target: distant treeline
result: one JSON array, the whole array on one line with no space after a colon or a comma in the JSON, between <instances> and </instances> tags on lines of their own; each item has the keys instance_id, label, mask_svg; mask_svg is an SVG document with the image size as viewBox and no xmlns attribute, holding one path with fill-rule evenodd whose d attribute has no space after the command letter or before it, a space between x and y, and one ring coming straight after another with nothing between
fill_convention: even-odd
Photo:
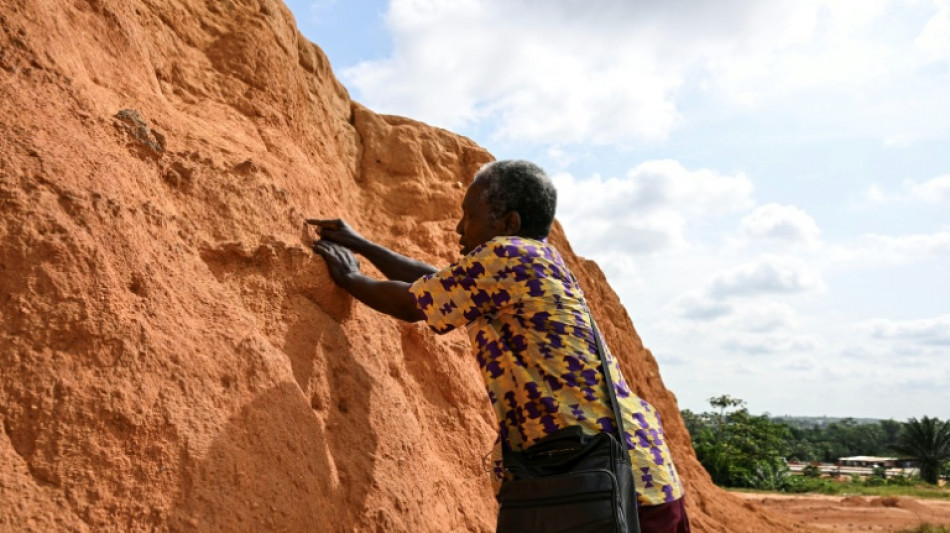
<instances>
[{"instance_id":1,"label":"distant treeline","mask_svg":"<svg viewBox=\"0 0 950 533\"><path fill-rule=\"evenodd\" d=\"M893 420L813 419L802 417L772 417L767 414L755 416L749 413L743 400L724 395L709 399L712 411L697 413L687 410L681 411L698 458L717 484L724 486L775 489L785 485L788 472L787 461L836 463L840 457L863 456L882 456L914 459L921 467L921 478L934 484L942 472L950 472L950 422L928 417L901 422Z\"/></svg>"},{"instance_id":2,"label":"distant treeline","mask_svg":"<svg viewBox=\"0 0 950 533\"><path fill-rule=\"evenodd\" d=\"M791 436L787 444L787 460L794 461L811 462L815 461L833 463L842 457L859 456L898 456L893 447L897 444L904 423L893 420L859 421L853 418L848 418L822 425L813 424L809 426L793 421L791 423L782 417L772 417L773 422L786 425L789 429Z\"/></svg>"}]
</instances>

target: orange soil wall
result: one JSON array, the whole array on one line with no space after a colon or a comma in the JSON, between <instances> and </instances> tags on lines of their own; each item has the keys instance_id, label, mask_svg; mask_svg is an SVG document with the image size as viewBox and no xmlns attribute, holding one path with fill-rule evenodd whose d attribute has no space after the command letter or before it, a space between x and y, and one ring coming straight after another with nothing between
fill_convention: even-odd
<instances>
[{"instance_id":1,"label":"orange soil wall","mask_svg":"<svg viewBox=\"0 0 950 533\"><path fill-rule=\"evenodd\" d=\"M319 48L302 38L289 11L275 0L0 0L0 504L0 531L492 531L495 505L480 461L494 440L494 423L467 340L460 332L438 338L421 325L405 325L355 303L329 280L324 264L309 251L305 216L343 216L370 238L434 264L448 264L458 251L454 231L464 187L490 154L466 138L404 118L378 115L351 101ZM696 532L793 531L790 524L715 488L695 459L673 395L664 386L656 363L596 264L574 256L559 227L553 236L591 298L596 316L636 391L660 409L688 494L688 504Z\"/></svg>"}]
</instances>

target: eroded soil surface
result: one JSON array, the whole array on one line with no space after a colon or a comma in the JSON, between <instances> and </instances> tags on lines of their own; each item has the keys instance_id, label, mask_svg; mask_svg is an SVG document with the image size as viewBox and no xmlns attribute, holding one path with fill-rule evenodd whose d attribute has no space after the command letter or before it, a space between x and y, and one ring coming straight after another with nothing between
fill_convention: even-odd
<instances>
[{"instance_id":1,"label":"eroded soil surface","mask_svg":"<svg viewBox=\"0 0 950 533\"><path fill-rule=\"evenodd\" d=\"M950 500L917 499L897 497L799 495L749 493L735 493L749 502L772 511L790 515L804 529L843 532L873 531L878 532L894 532L913 528L922 523L950 526Z\"/></svg>"}]
</instances>

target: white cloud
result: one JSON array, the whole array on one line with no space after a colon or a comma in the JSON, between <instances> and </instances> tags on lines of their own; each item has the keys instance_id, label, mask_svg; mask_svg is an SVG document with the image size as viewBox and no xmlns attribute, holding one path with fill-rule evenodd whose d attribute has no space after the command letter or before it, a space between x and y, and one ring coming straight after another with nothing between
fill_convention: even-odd
<instances>
[{"instance_id":1,"label":"white cloud","mask_svg":"<svg viewBox=\"0 0 950 533\"><path fill-rule=\"evenodd\" d=\"M690 320L707 321L716 319L730 314L733 310L733 306L728 303L713 299L701 293L690 293L679 296L670 306L670 310L676 315Z\"/></svg>"},{"instance_id":2,"label":"white cloud","mask_svg":"<svg viewBox=\"0 0 950 533\"><path fill-rule=\"evenodd\" d=\"M921 203L930 204L950 203L950 174L944 174L923 182L907 179L902 182L902 191L886 192L877 184L870 185L864 192L861 200L856 207L870 207L896 203L906 206L910 206Z\"/></svg>"},{"instance_id":3,"label":"white cloud","mask_svg":"<svg viewBox=\"0 0 950 533\"><path fill-rule=\"evenodd\" d=\"M883 190L876 184L872 184L864 193L864 199L867 204L875 205L884 203L887 201L887 197Z\"/></svg>"},{"instance_id":4,"label":"white cloud","mask_svg":"<svg viewBox=\"0 0 950 533\"><path fill-rule=\"evenodd\" d=\"M950 174L946 174L921 183L911 181L907 181L903 184L912 197L927 203L933 203L950 202ZM950 42L950 36L946 39Z\"/></svg>"},{"instance_id":5,"label":"white cloud","mask_svg":"<svg viewBox=\"0 0 950 533\"><path fill-rule=\"evenodd\" d=\"M863 328L872 336L878 339L900 340L927 345L950 345L950 314L931 318L901 321L881 319L870 321Z\"/></svg>"},{"instance_id":6,"label":"white cloud","mask_svg":"<svg viewBox=\"0 0 950 533\"><path fill-rule=\"evenodd\" d=\"M395 47L389 57L362 62L343 71L344 82L357 89L358 98L375 110L412 116L451 129L491 123L496 137L508 141L548 144L584 143L622 145L663 141L685 118L683 100L693 82L725 102L755 106L782 101L798 115L816 118L849 114L880 125L882 137L915 135L917 122L933 123L932 117L943 108L943 87L924 84L913 94L883 83L875 94L858 93L862 84L883 79L912 80L916 68L946 48L941 15L935 17L916 41L892 42L907 32L882 32L874 25L913 27L915 18L900 16L899 7L883 1L791 0L690 4L689 9L671 9L655 3L614 0L598 3L597 8L578 2L392 0L385 18ZM879 105L888 96L907 103L928 103L912 111L901 105ZM833 98L816 102L807 92L817 89L829 90ZM786 101L793 95L800 95L809 105ZM899 123L883 122L880 117L904 117ZM838 126L847 122L836 118L829 123Z\"/></svg>"},{"instance_id":7,"label":"white cloud","mask_svg":"<svg viewBox=\"0 0 950 533\"><path fill-rule=\"evenodd\" d=\"M889 262L911 262L931 255L944 254L950 254L950 232L945 231L929 234L917 234L897 236L875 235L867 235L863 237L861 246L856 250L856 257L858 261Z\"/></svg>"},{"instance_id":8,"label":"white cloud","mask_svg":"<svg viewBox=\"0 0 950 533\"><path fill-rule=\"evenodd\" d=\"M824 283L819 274L811 270L801 262L793 258L776 256L764 256L758 260L718 273L710 283L709 293L716 298L723 298L735 296L750 296L766 294L798 293L823 289Z\"/></svg>"},{"instance_id":9,"label":"white cloud","mask_svg":"<svg viewBox=\"0 0 950 533\"><path fill-rule=\"evenodd\" d=\"M904 133L900 133L888 136L883 139L884 146L890 148L903 148L908 146L916 139Z\"/></svg>"},{"instance_id":10,"label":"white cloud","mask_svg":"<svg viewBox=\"0 0 950 533\"><path fill-rule=\"evenodd\" d=\"M794 206L787 206L771 203L759 207L741 220L740 229L745 236L752 239L759 239L791 243L816 243L820 240L821 232L816 222L804 211Z\"/></svg>"},{"instance_id":11,"label":"white cloud","mask_svg":"<svg viewBox=\"0 0 950 533\"><path fill-rule=\"evenodd\" d=\"M742 172L731 177L708 169L688 170L675 160L659 160L642 163L628 173L627 180L633 193L632 198L636 203L646 207L667 208L675 208L688 214L700 216L731 212L751 205L752 182Z\"/></svg>"},{"instance_id":12,"label":"white cloud","mask_svg":"<svg viewBox=\"0 0 950 533\"><path fill-rule=\"evenodd\" d=\"M611 281L611 285L619 295L625 292L632 293L641 292L648 283L643 277L637 256L620 250L603 250L597 254L597 263ZM576 244L579 241L571 241Z\"/></svg>"},{"instance_id":13,"label":"white cloud","mask_svg":"<svg viewBox=\"0 0 950 533\"><path fill-rule=\"evenodd\" d=\"M745 208L751 204L752 182L742 173L730 176L706 169L689 170L674 160L658 160L643 163L630 170L624 178L603 178L598 175L582 180L565 173L553 176L559 197L558 218L575 232L572 237L581 236L586 248L601 251L623 251L633 254L639 254L686 247L686 229L689 223L704 218Z\"/></svg>"},{"instance_id":14,"label":"white cloud","mask_svg":"<svg viewBox=\"0 0 950 533\"><path fill-rule=\"evenodd\" d=\"M814 357L808 356L793 356L782 361L779 365L780 368L790 371L803 372L812 371L821 369L823 365L818 362Z\"/></svg>"},{"instance_id":15,"label":"white cloud","mask_svg":"<svg viewBox=\"0 0 950 533\"><path fill-rule=\"evenodd\" d=\"M731 331L742 331L756 333L768 333L792 330L798 323L797 313L787 304L769 301L764 302L746 303L739 311L729 318L728 326Z\"/></svg>"},{"instance_id":16,"label":"white cloud","mask_svg":"<svg viewBox=\"0 0 950 533\"><path fill-rule=\"evenodd\" d=\"M818 347L818 342L813 338L805 336L777 335L746 335L742 336L732 336L722 342L722 348L729 350L735 350L753 354L766 354L782 352L792 352L811 351Z\"/></svg>"},{"instance_id":17,"label":"white cloud","mask_svg":"<svg viewBox=\"0 0 950 533\"><path fill-rule=\"evenodd\" d=\"M937 13L930 18L914 42L917 47L926 54L931 61L950 60L950 40L948 36L950 32L950 2L944 1L934 2L938 7Z\"/></svg>"},{"instance_id":18,"label":"white cloud","mask_svg":"<svg viewBox=\"0 0 950 533\"><path fill-rule=\"evenodd\" d=\"M364 62L343 72L343 78L356 86L373 109L408 114L452 129L490 117L499 123L496 133L504 138L557 143L589 142L603 144L637 140L663 140L680 118L670 95L682 83L679 74L667 68L651 46L644 46L644 28L631 13L631 7L619 2L593 9L581 4L485 1L449 2L398 0L391 2L386 22L393 32L395 49L391 58Z\"/></svg>"},{"instance_id":19,"label":"white cloud","mask_svg":"<svg viewBox=\"0 0 950 533\"><path fill-rule=\"evenodd\" d=\"M845 244L830 243L821 248L821 255L819 259L825 267L830 267L839 272L866 272L885 267L919 264L924 264L928 261L942 261L944 256L950 256L950 231L939 231L932 233L921 233L898 235L864 234L854 242Z\"/></svg>"},{"instance_id":20,"label":"white cloud","mask_svg":"<svg viewBox=\"0 0 950 533\"><path fill-rule=\"evenodd\" d=\"M798 323L798 316L794 309L785 303L770 301L747 301L736 303L721 300L701 292L691 292L678 296L666 309L677 316L691 321L706 322L716 321L718 327L731 332L760 333L769 333L792 330Z\"/></svg>"},{"instance_id":21,"label":"white cloud","mask_svg":"<svg viewBox=\"0 0 950 533\"><path fill-rule=\"evenodd\" d=\"M909 396L923 396L930 401L921 408L921 415L931 416L935 415L939 418L946 418L933 411L939 406L947 404L950 400L948 393L950 389L950 370L945 370L941 373L925 370L924 371L911 373L910 377L903 377L895 382L894 377L881 384L894 390L894 395L902 397Z\"/></svg>"},{"instance_id":22,"label":"white cloud","mask_svg":"<svg viewBox=\"0 0 950 533\"><path fill-rule=\"evenodd\" d=\"M578 154L576 150L566 151L560 146L556 145L552 145L546 149L546 155L556 163L560 169L566 167L583 157L583 154Z\"/></svg>"}]
</instances>

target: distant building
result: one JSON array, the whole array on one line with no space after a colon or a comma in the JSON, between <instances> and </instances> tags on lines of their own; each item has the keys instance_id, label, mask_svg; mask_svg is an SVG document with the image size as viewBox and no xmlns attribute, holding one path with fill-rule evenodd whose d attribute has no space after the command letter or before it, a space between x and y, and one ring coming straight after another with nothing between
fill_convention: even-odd
<instances>
[{"instance_id":1,"label":"distant building","mask_svg":"<svg viewBox=\"0 0 950 533\"><path fill-rule=\"evenodd\" d=\"M879 467L884 468L884 477L890 477L900 475L906 476L919 475L919 470L912 460L902 458L867 456L841 457L834 464L830 463L787 461L790 473L794 475L799 475L803 473L805 468L810 465L818 468L821 474L835 477L843 475L850 475L869 476L873 474L875 469Z\"/></svg>"},{"instance_id":2,"label":"distant building","mask_svg":"<svg viewBox=\"0 0 950 533\"><path fill-rule=\"evenodd\" d=\"M883 467L888 469L893 468L908 468L913 466L911 460L892 457L862 456L853 456L851 457L842 457L837 460L836 465L840 467L859 467L870 468Z\"/></svg>"}]
</instances>

